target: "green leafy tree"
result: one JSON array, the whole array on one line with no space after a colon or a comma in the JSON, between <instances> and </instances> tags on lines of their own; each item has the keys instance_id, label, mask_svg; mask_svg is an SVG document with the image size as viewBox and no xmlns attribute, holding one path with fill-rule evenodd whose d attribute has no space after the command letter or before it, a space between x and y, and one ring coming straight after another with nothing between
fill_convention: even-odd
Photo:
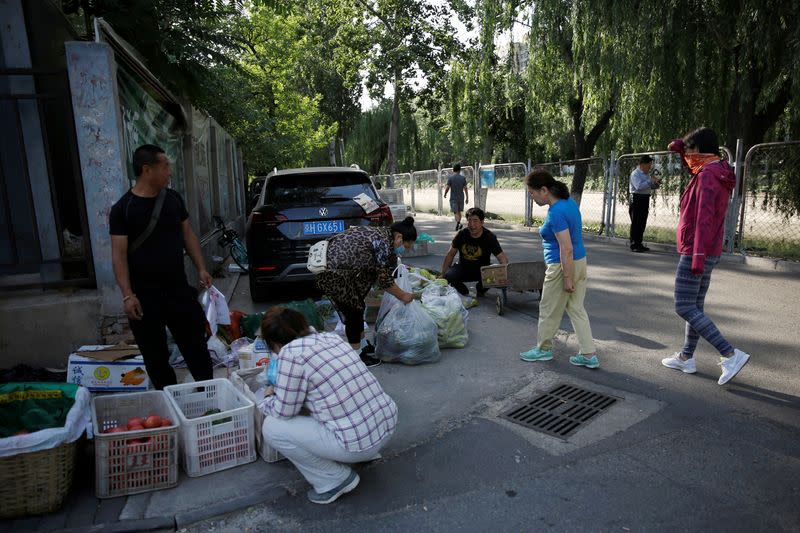
<instances>
[{"instance_id":1,"label":"green leafy tree","mask_svg":"<svg viewBox=\"0 0 800 533\"><path fill-rule=\"evenodd\" d=\"M352 12L359 12L360 16L352 19L348 31L352 36L359 36L351 40L354 46L364 46L356 52L365 56L366 84L374 97L380 96L387 85L393 88L392 111L387 142L387 172L391 174L397 171L401 108L405 105L409 110L415 98L422 97L441 81L446 63L455 44L454 32L450 19L450 13L447 5L419 0L351 0ZM427 78L427 87L418 86L415 80L422 75Z\"/></svg>"},{"instance_id":2,"label":"green leafy tree","mask_svg":"<svg viewBox=\"0 0 800 533\"><path fill-rule=\"evenodd\" d=\"M253 6L249 17L240 20L235 30L239 35L245 51L237 55L234 66L221 65L210 71L208 78L209 89L198 103L212 114L238 141L242 147L250 170L256 174L268 171L275 167L290 167L303 166L313 152L326 145L335 136L338 125L320 112L321 95L310 90L303 66L314 46L305 27L305 18L300 15L283 13L267 7Z\"/></svg>"},{"instance_id":3,"label":"green leafy tree","mask_svg":"<svg viewBox=\"0 0 800 533\"><path fill-rule=\"evenodd\" d=\"M532 15L529 44L528 81L530 87L527 112L540 118L537 139L555 157L581 159L591 157L600 138L607 130L619 104L621 86L628 72L627 50L613 34L596 30L594 5L588 1L543 0L535 3ZM578 164L575 169L570 192L576 201L580 202L588 169L588 165Z\"/></svg>"}]
</instances>

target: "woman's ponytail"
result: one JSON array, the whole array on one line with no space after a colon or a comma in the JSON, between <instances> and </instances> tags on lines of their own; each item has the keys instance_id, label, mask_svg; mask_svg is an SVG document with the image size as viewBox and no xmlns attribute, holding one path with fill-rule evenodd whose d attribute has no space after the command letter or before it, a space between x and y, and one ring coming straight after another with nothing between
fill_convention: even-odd
<instances>
[{"instance_id":1,"label":"woman's ponytail","mask_svg":"<svg viewBox=\"0 0 800 533\"><path fill-rule=\"evenodd\" d=\"M541 169L534 169L527 175L525 180L528 187L535 189L540 189L546 186L552 195L560 199L567 199L571 196L569 190L563 182L554 179L554 178L548 171Z\"/></svg>"}]
</instances>

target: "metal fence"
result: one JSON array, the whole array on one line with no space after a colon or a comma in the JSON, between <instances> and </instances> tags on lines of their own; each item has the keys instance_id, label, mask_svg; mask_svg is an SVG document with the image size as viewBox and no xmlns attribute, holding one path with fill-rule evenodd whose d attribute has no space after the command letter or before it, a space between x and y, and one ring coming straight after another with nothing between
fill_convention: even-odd
<instances>
[{"instance_id":1,"label":"metal fence","mask_svg":"<svg viewBox=\"0 0 800 533\"><path fill-rule=\"evenodd\" d=\"M691 177L683 164L679 155L668 151L655 151L625 154L617 158L611 170L612 176L612 193L610 197L610 224L606 235L623 238L628 238L630 234L630 194L629 190L630 176L637 166L641 157L648 154L653 160L651 175L660 177L662 181L660 187L654 190L651 196L651 205L644 237L646 242L676 243L676 229L678 224L680 197ZM723 147L723 158L733 165L733 155Z\"/></svg>"},{"instance_id":2,"label":"metal fence","mask_svg":"<svg viewBox=\"0 0 800 533\"><path fill-rule=\"evenodd\" d=\"M606 161L603 157L594 157L563 161L544 163L533 165L533 168L540 168L548 171L558 180L564 182L570 190L576 174L584 173L585 179L583 193L579 199L580 208L584 231L596 234L603 234L608 221L609 191L609 180ZM531 224L536 226L541 224L547 212L547 207L540 207L531 201L530 215Z\"/></svg>"},{"instance_id":3,"label":"metal fence","mask_svg":"<svg viewBox=\"0 0 800 533\"><path fill-rule=\"evenodd\" d=\"M800 140L778 143L768 143L755 145L748 151L744 161L743 179L740 187L742 198L739 220L738 246L743 253L763 255L781 258L800 259Z\"/></svg>"},{"instance_id":4,"label":"metal fence","mask_svg":"<svg viewBox=\"0 0 800 533\"><path fill-rule=\"evenodd\" d=\"M736 168L738 184L731 197L725 232L725 250L800 260L800 140L755 145L744 156L740 147L737 165L734 155L726 148L722 148L722 156ZM580 206L585 232L611 237L628 238L630 229L629 204L629 177L644 154L653 157L652 173L662 179L660 187L653 192L645 237L646 242L675 243L681 194L691 178L677 154L665 150L610 156L610 164L602 157L540 163L532 166L544 169L571 188L576 174L585 173L586 178ZM524 177L530 167L524 163L508 163L473 167L462 167L462 172L472 185L471 204L483 207L490 219L522 221L527 225L538 226L543 222L548 208L534 205L527 193ZM442 196L451 168L418 171L391 176L396 187L404 190L405 203L412 206L415 211L448 214L450 205ZM481 184L481 173L487 176L493 174L493 185ZM389 176L375 176L386 183Z\"/></svg>"},{"instance_id":5,"label":"metal fence","mask_svg":"<svg viewBox=\"0 0 800 533\"><path fill-rule=\"evenodd\" d=\"M529 167L524 163L508 163L504 164L481 165L475 189L477 191L476 200L490 219L497 219L512 222L524 222L527 211L527 194L524 179Z\"/></svg>"}]
</instances>

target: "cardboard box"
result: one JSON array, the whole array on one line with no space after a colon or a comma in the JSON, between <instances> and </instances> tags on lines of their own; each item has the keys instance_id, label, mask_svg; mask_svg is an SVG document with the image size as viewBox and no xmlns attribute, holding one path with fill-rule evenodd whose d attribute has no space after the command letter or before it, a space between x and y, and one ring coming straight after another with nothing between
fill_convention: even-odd
<instances>
[{"instance_id":1,"label":"cardboard box","mask_svg":"<svg viewBox=\"0 0 800 533\"><path fill-rule=\"evenodd\" d=\"M81 347L76 353L70 354L68 361L67 382L81 385L86 387L93 392L125 392L144 391L149 389L150 383L149 378L146 372L143 359L136 346L124 345L92 345Z\"/></svg>"}]
</instances>

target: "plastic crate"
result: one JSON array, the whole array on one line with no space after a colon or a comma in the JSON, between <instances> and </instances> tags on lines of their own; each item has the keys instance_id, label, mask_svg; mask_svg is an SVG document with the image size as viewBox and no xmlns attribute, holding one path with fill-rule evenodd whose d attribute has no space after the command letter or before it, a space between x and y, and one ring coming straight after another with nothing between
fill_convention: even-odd
<instances>
[{"instance_id":1,"label":"plastic crate","mask_svg":"<svg viewBox=\"0 0 800 533\"><path fill-rule=\"evenodd\" d=\"M184 469L189 476L196 477L252 462L256 459L254 420L254 403L238 390L226 379L213 379L211 380L167 386L164 391L178 413L180 424L180 444ZM210 410L219 409L219 413L204 415Z\"/></svg>"},{"instance_id":2,"label":"plastic crate","mask_svg":"<svg viewBox=\"0 0 800 533\"><path fill-rule=\"evenodd\" d=\"M263 368L243 369L235 372L230 376L231 383L255 404L256 400L254 392L261 386L256 379L257 375L263 372ZM258 452L264 461L270 463L279 461L286 458L270 446L263 437L262 429L265 416L256 405L254 409L255 435Z\"/></svg>"},{"instance_id":3,"label":"plastic crate","mask_svg":"<svg viewBox=\"0 0 800 533\"><path fill-rule=\"evenodd\" d=\"M172 487L178 484L178 418L166 395L160 391L141 392L98 396L92 400L92 420L95 444L96 494L98 498L107 498L134 494ZM167 427L111 433L103 433L108 429L125 425L130 417L144 418L149 415L157 415L171 420L174 425Z\"/></svg>"}]
</instances>

